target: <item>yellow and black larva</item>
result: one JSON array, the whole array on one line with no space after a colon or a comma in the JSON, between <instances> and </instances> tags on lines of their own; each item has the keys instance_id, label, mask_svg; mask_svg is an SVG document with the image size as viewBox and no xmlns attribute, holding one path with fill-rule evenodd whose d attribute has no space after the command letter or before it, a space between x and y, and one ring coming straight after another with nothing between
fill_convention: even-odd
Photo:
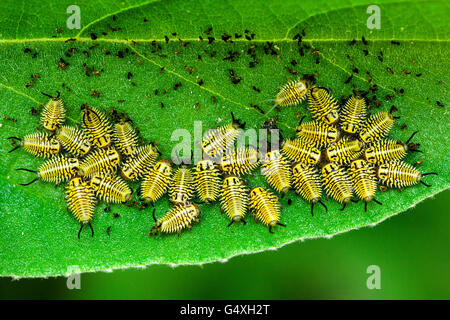
<instances>
[{"instance_id":1,"label":"yellow and black larva","mask_svg":"<svg viewBox=\"0 0 450 320\"><path fill-rule=\"evenodd\" d=\"M340 131L335 127L322 122L317 121L313 121L302 123L305 117L302 117L299 124L296 129L296 134L301 140L306 142L316 147L325 147L331 144L336 142L340 139L341 135Z\"/></svg>"},{"instance_id":2,"label":"yellow and black larva","mask_svg":"<svg viewBox=\"0 0 450 320\"><path fill-rule=\"evenodd\" d=\"M84 156L88 154L92 148L92 144L84 132L74 127L64 126L60 126L56 131L56 137L61 143L64 149L70 153L76 156Z\"/></svg>"},{"instance_id":3,"label":"yellow and black larva","mask_svg":"<svg viewBox=\"0 0 450 320\"><path fill-rule=\"evenodd\" d=\"M22 186L26 186L31 184L40 179L47 182L53 182L57 184L63 181L67 181L77 174L80 164L78 158L72 158L61 156L55 156L43 163L40 167L38 171L31 170L23 168L15 169L18 170L25 171L29 172L36 173L36 178L30 182L25 184L21 184Z\"/></svg>"},{"instance_id":4,"label":"yellow and black larva","mask_svg":"<svg viewBox=\"0 0 450 320\"><path fill-rule=\"evenodd\" d=\"M40 122L44 128L49 131L54 131L65 122L65 118L66 112L63 103L60 98L60 93L58 90L56 98L45 93L41 92L44 95L50 98L50 100L44 107L42 113Z\"/></svg>"},{"instance_id":5,"label":"yellow and black larva","mask_svg":"<svg viewBox=\"0 0 450 320\"><path fill-rule=\"evenodd\" d=\"M322 184L327 194L337 201L343 204L343 206L340 210L344 210L348 202L350 202L353 194L349 175L343 166L335 163L329 163L322 167Z\"/></svg>"},{"instance_id":6,"label":"yellow and black larva","mask_svg":"<svg viewBox=\"0 0 450 320\"><path fill-rule=\"evenodd\" d=\"M107 149L96 149L85 158L80 165L79 171L79 175L85 177L90 177L99 172L104 173L110 173L115 172L120 163L121 159L120 153L114 148Z\"/></svg>"},{"instance_id":7,"label":"yellow and black larva","mask_svg":"<svg viewBox=\"0 0 450 320\"><path fill-rule=\"evenodd\" d=\"M150 170L145 173L144 178L140 188L140 197L144 202L153 204L167 192L172 171L171 162L165 159L160 159Z\"/></svg>"},{"instance_id":8,"label":"yellow and black larva","mask_svg":"<svg viewBox=\"0 0 450 320\"><path fill-rule=\"evenodd\" d=\"M311 203L311 215L313 216L314 205L319 202L325 209L327 213L328 210L327 206L321 201L322 190L320 177L315 167L311 165L300 163L295 163L292 168L292 184L297 194L299 194L305 199Z\"/></svg>"},{"instance_id":9,"label":"yellow and black larva","mask_svg":"<svg viewBox=\"0 0 450 320\"><path fill-rule=\"evenodd\" d=\"M256 219L260 221L264 224L269 227L269 232L273 234L272 228L277 225L285 227L285 225L280 223L280 206L278 202L278 198L269 191L266 190L261 187L254 187L250 192L250 207L253 212Z\"/></svg>"},{"instance_id":10,"label":"yellow and black larva","mask_svg":"<svg viewBox=\"0 0 450 320\"><path fill-rule=\"evenodd\" d=\"M62 145L57 139L50 136L46 133L37 132L37 133L30 134L23 137L22 139L17 137L8 137L8 139L16 140L21 143L8 152L10 153L14 151L19 148L22 147L28 152L35 156L40 157L47 158L58 153L62 150Z\"/></svg>"},{"instance_id":11,"label":"yellow and black larva","mask_svg":"<svg viewBox=\"0 0 450 320\"><path fill-rule=\"evenodd\" d=\"M222 157L220 161L219 168L222 172L229 174L238 175L247 174L257 168L259 164L259 159L258 150L254 148L245 148L243 147L236 150L229 152Z\"/></svg>"},{"instance_id":12,"label":"yellow and black larva","mask_svg":"<svg viewBox=\"0 0 450 320\"><path fill-rule=\"evenodd\" d=\"M161 218L157 220L155 216L155 208L153 211L153 217L155 224L150 231L148 235L156 235L160 232L167 233L178 233L179 236L181 232L184 228L191 228L193 222L199 222L199 217L201 213L199 207L195 204L186 204L188 205L175 206Z\"/></svg>"},{"instance_id":13,"label":"yellow and black larva","mask_svg":"<svg viewBox=\"0 0 450 320\"><path fill-rule=\"evenodd\" d=\"M132 125L130 121L121 121L116 123L114 127L114 141L116 146L122 154L126 156L130 156L136 152L138 145L138 138L137 134Z\"/></svg>"},{"instance_id":14,"label":"yellow and black larva","mask_svg":"<svg viewBox=\"0 0 450 320\"><path fill-rule=\"evenodd\" d=\"M371 143L379 140L387 136L395 122L399 117L392 114L397 110L393 105L389 112L384 112L373 114L369 117L366 123L362 128L359 134L360 139L365 143Z\"/></svg>"},{"instance_id":15,"label":"yellow and black larva","mask_svg":"<svg viewBox=\"0 0 450 320\"><path fill-rule=\"evenodd\" d=\"M98 198L108 203L124 203L131 199L132 191L125 181L115 175L102 173L97 173L92 176L89 183Z\"/></svg>"},{"instance_id":16,"label":"yellow and black larva","mask_svg":"<svg viewBox=\"0 0 450 320\"><path fill-rule=\"evenodd\" d=\"M233 113L231 112L232 119L232 123L209 130L206 134L201 146L204 154L211 157L221 156L227 152L234 143L239 133L239 129L244 129L246 122L242 123L240 120L235 118Z\"/></svg>"},{"instance_id":17,"label":"yellow and black larva","mask_svg":"<svg viewBox=\"0 0 450 320\"><path fill-rule=\"evenodd\" d=\"M436 175L438 174L433 172L429 173L422 173L413 166L409 164L399 161L387 162L389 163L380 164L377 169L377 176L380 182L381 183L389 187L402 188L414 185L420 182L427 187L430 187L430 185L425 183L422 179L424 176L431 175Z\"/></svg>"},{"instance_id":18,"label":"yellow and black larva","mask_svg":"<svg viewBox=\"0 0 450 320\"><path fill-rule=\"evenodd\" d=\"M192 171L187 165L182 165L176 169L173 175L170 179L169 186L169 200L172 204L177 205L185 205L190 203L195 194L195 188L193 176Z\"/></svg>"},{"instance_id":19,"label":"yellow and black larva","mask_svg":"<svg viewBox=\"0 0 450 320\"><path fill-rule=\"evenodd\" d=\"M155 164L157 158L160 153L157 148L153 143L143 146L139 146L136 150L134 154L129 157L123 165L121 171L121 176L126 180L131 181L135 181L143 177L146 172Z\"/></svg>"},{"instance_id":20,"label":"yellow and black larva","mask_svg":"<svg viewBox=\"0 0 450 320\"><path fill-rule=\"evenodd\" d=\"M374 198L375 194L377 190L377 184L375 172L375 168L369 163L362 159L351 161L349 170L350 178L353 189L357 196L365 202L365 211L367 211L367 206L368 202L373 201L381 206L382 204Z\"/></svg>"},{"instance_id":21,"label":"yellow and black larva","mask_svg":"<svg viewBox=\"0 0 450 320\"><path fill-rule=\"evenodd\" d=\"M282 142L282 151L285 156L289 159L294 162L301 162L307 164L311 164L313 165L318 164L321 158L321 151L317 148L310 144L297 138L287 139Z\"/></svg>"},{"instance_id":22,"label":"yellow and black larva","mask_svg":"<svg viewBox=\"0 0 450 320\"><path fill-rule=\"evenodd\" d=\"M354 96L351 96L343 107L340 114L340 126L343 132L351 135L355 135L361 129L365 122L366 116L366 112L367 106L364 97L358 95Z\"/></svg>"},{"instance_id":23,"label":"yellow and black larva","mask_svg":"<svg viewBox=\"0 0 450 320\"><path fill-rule=\"evenodd\" d=\"M339 107L337 101L331 94L328 89L321 87L314 87L309 90L308 95L309 109L314 119L325 122L326 124L331 125L335 124L339 119L339 115L338 111Z\"/></svg>"},{"instance_id":24,"label":"yellow and black larva","mask_svg":"<svg viewBox=\"0 0 450 320\"><path fill-rule=\"evenodd\" d=\"M284 85L276 96L275 101L275 106L285 106L296 105L303 101L306 97L307 93L309 89L309 82L299 79L296 80L293 80Z\"/></svg>"},{"instance_id":25,"label":"yellow and black larva","mask_svg":"<svg viewBox=\"0 0 450 320\"><path fill-rule=\"evenodd\" d=\"M231 221L228 225L229 228L234 222L238 222L242 221L245 226L246 223L244 218L249 206L249 200L248 191L244 183L238 176L234 175L226 175L223 182L220 199L222 209L227 215Z\"/></svg>"},{"instance_id":26,"label":"yellow and black larva","mask_svg":"<svg viewBox=\"0 0 450 320\"><path fill-rule=\"evenodd\" d=\"M274 150L267 152L262 160L262 164L261 173L266 179L269 185L279 192L283 194L287 193L291 187L291 170L289 161L277 150Z\"/></svg>"},{"instance_id":27,"label":"yellow and black larva","mask_svg":"<svg viewBox=\"0 0 450 320\"><path fill-rule=\"evenodd\" d=\"M202 201L208 203L214 202L218 199L220 192L220 173L213 161L208 159L204 159L199 161L196 165L194 172L194 178L197 194Z\"/></svg>"},{"instance_id":28,"label":"yellow and black larva","mask_svg":"<svg viewBox=\"0 0 450 320\"><path fill-rule=\"evenodd\" d=\"M82 105L81 109L83 110L82 121L82 125L84 130L87 134L92 143L99 148L108 148L111 144L111 130L110 125L106 116L103 112L94 107L90 107L86 105Z\"/></svg>"},{"instance_id":29,"label":"yellow and black larva","mask_svg":"<svg viewBox=\"0 0 450 320\"><path fill-rule=\"evenodd\" d=\"M67 187L66 195L66 199L69 208L72 212L75 217L81 224L78 234L78 238L80 238L80 234L83 228L86 223L91 228L92 236L94 235L94 231L91 224L91 221L93 217L95 205L95 196L94 191L88 183L84 181L81 177L73 177L70 181Z\"/></svg>"},{"instance_id":30,"label":"yellow and black larva","mask_svg":"<svg viewBox=\"0 0 450 320\"><path fill-rule=\"evenodd\" d=\"M406 155L408 151L421 152L421 151L416 149L416 144L408 144L417 132L416 130L411 136L404 144L402 141L386 140L381 140L374 143L364 150L364 159L370 163L379 164L391 161L395 161L403 159Z\"/></svg>"},{"instance_id":31,"label":"yellow and black larva","mask_svg":"<svg viewBox=\"0 0 450 320\"><path fill-rule=\"evenodd\" d=\"M329 146L324 152L324 157L326 161L342 164L348 164L353 160L357 158L362 154L364 146L362 142L356 139L355 140L351 140L346 137L338 142Z\"/></svg>"}]
</instances>

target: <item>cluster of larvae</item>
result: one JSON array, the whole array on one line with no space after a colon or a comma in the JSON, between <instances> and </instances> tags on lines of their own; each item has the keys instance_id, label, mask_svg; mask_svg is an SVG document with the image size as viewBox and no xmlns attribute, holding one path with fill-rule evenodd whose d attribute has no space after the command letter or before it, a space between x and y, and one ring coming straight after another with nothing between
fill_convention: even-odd
<instances>
[{"instance_id":1,"label":"cluster of larvae","mask_svg":"<svg viewBox=\"0 0 450 320\"><path fill-rule=\"evenodd\" d=\"M393 188L402 188L421 183L430 186L421 180L423 176L437 173L421 173L414 166L401 161L409 152L420 152L418 144L410 143L416 132L405 142L386 138L398 117L393 114L398 110L393 106L389 112L372 113L368 118L365 98L358 94L351 96L342 107L326 87L311 86L307 81L298 79L285 85L277 95L274 102L279 106L297 105L304 100L308 100L308 108L312 115L313 120L305 123L303 117L296 129L296 137L284 140L280 151L276 150L266 156L266 161L273 164L276 158L277 170L283 173L268 178L269 184L282 193L293 187L303 198L311 202L311 215L316 202L326 207L321 201L322 186L330 197L343 204L342 211L350 201L357 202L353 198L354 194L365 203L365 208L367 212L367 203L373 201L381 205L375 198L378 184Z\"/></svg>"},{"instance_id":2,"label":"cluster of larvae","mask_svg":"<svg viewBox=\"0 0 450 320\"><path fill-rule=\"evenodd\" d=\"M414 166L402 162L408 151L419 152L416 144L410 142L416 132L405 142L386 139L397 117L393 114L397 109L373 114L366 120L366 102L360 95L351 96L342 108L326 88L310 85L301 79L286 84L276 97L275 101L278 106L296 105L306 98L314 120L310 122L301 121L297 128L297 137L283 140L280 148L264 152L253 147L234 148L235 141L245 125L231 113L232 120L229 124L209 130L201 145L203 157L191 168L178 159L179 166L166 159L162 159L155 143L141 145L131 119L124 116L117 118L112 125L105 113L92 106L82 105L82 129L64 125L66 112L59 95L51 98L42 111L41 123L46 132L37 132L21 138L13 137L8 139L21 141L11 152L22 146L25 150L38 157L50 158L36 171L22 168L18 169L35 173L37 178L24 185L28 185L39 179L57 184L67 180L66 199L70 210L81 224L78 237L86 224L94 232L91 224L97 199L109 203L130 203L133 192L126 182L141 181L137 193L141 202L153 205L167 193L173 207L158 220L153 209L154 226L148 234L169 233L179 233L200 219L199 204L209 204L220 201L221 209L229 218L229 226L236 222L246 223L244 219L248 211L252 211L254 218L268 227L270 232L277 225L286 226L280 222L281 207L275 194L259 186L249 190L242 175L249 174L259 167L269 186L283 196L291 189L311 203L311 214L316 203L320 203L327 210L326 206L321 200L323 187L329 196L343 204L342 211L355 195L365 202L365 210L369 201L377 202L375 195L379 183L388 187L403 188L420 182L428 187L421 177L434 173L421 174Z\"/></svg>"}]
</instances>

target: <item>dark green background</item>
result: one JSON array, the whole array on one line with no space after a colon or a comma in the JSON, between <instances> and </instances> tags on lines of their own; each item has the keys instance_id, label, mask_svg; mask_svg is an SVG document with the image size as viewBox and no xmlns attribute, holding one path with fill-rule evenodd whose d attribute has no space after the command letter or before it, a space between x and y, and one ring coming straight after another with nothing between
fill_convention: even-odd
<instances>
[{"instance_id":1,"label":"dark green background","mask_svg":"<svg viewBox=\"0 0 450 320\"><path fill-rule=\"evenodd\" d=\"M65 278L12 280L7 278L0 279L0 298L20 299L25 298L58 299L62 298L93 299L300 299L450 299L450 278L448 273L450 269L449 234L450 216L447 211L449 191L445 191L434 198L426 200L415 207L376 226L346 233L330 239L320 239L290 244L276 251L236 257L225 263L215 263L202 266L183 266L174 268L160 265L151 266L144 270L133 269L108 273L81 274L81 290L67 290ZM381 266L381 290L370 290L366 288L366 268L372 264Z\"/></svg>"}]
</instances>

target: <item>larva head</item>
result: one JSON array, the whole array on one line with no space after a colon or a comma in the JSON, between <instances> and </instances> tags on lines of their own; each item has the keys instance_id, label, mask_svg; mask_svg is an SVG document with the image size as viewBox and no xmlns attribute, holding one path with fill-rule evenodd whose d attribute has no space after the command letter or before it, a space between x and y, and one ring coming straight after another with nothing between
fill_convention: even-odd
<instances>
[{"instance_id":1,"label":"larva head","mask_svg":"<svg viewBox=\"0 0 450 320\"><path fill-rule=\"evenodd\" d=\"M328 144L334 143L340 140L341 136L342 136L341 131L334 127L329 127L329 129L327 133L326 139Z\"/></svg>"},{"instance_id":2,"label":"larva head","mask_svg":"<svg viewBox=\"0 0 450 320\"><path fill-rule=\"evenodd\" d=\"M240 182L239 178L235 175L226 175L224 178L224 180L223 185L226 186L236 185L240 184Z\"/></svg>"},{"instance_id":3,"label":"larva head","mask_svg":"<svg viewBox=\"0 0 450 320\"><path fill-rule=\"evenodd\" d=\"M308 164L310 164L314 165L319 163L321 159L322 155L320 150L314 147L312 147L309 153L307 160Z\"/></svg>"},{"instance_id":4,"label":"larva head","mask_svg":"<svg viewBox=\"0 0 450 320\"><path fill-rule=\"evenodd\" d=\"M261 187L254 187L254 188L250 190L250 198L253 199L254 199L260 195L266 193L266 191Z\"/></svg>"},{"instance_id":5,"label":"larva head","mask_svg":"<svg viewBox=\"0 0 450 320\"><path fill-rule=\"evenodd\" d=\"M336 162L338 158L338 157L335 145L331 145L331 146L324 150L323 151L323 159L328 162Z\"/></svg>"},{"instance_id":6,"label":"larva head","mask_svg":"<svg viewBox=\"0 0 450 320\"><path fill-rule=\"evenodd\" d=\"M350 165L350 168L354 170L361 169L365 167L366 166L366 162L362 159L356 159L358 160L353 160Z\"/></svg>"},{"instance_id":7,"label":"larva head","mask_svg":"<svg viewBox=\"0 0 450 320\"><path fill-rule=\"evenodd\" d=\"M50 141L50 147L52 151L51 153L60 153L58 152L62 151L62 146L60 142L56 139L55 138L51 138Z\"/></svg>"},{"instance_id":8,"label":"larva head","mask_svg":"<svg viewBox=\"0 0 450 320\"><path fill-rule=\"evenodd\" d=\"M264 163L266 163L277 160L281 157L279 150L274 150L266 153L264 157Z\"/></svg>"},{"instance_id":9,"label":"larva head","mask_svg":"<svg viewBox=\"0 0 450 320\"><path fill-rule=\"evenodd\" d=\"M98 173L91 178L90 182L90 186L96 191L98 191L100 188L101 183L103 179L103 178L102 174Z\"/></svg>"},{"instance_id":10,"label":"larva head","mask_svg":"<svg viewBox=\"0 0 450 320\"><path fill-rule=\"evenodd\" d=\"M122 178L128 181L133 180L137 179L136 174L137 174L135 170L133 170L132 166L129 164L124 164L122 167L120 174Z\"/></svg>"},{"instance_id":11,"label":"larva head","mask_svg":"<svg viewBox=\"0 0 450 320\"><path fill-rule=\"evenodd\" d=\"M377 159L375 149L374 147L369 147L367 148L366 148L363 154L363 157L367 162L375 164L376 162L377 164Z\"/></svg>"},{"instance_id":12,"label":"larva head","mask_svg":"<svg viewBox=\"0 0 450 320\"><path fill-rule=\"evenodd\" d=\"M304 80L298 79L297 80L291 81L284 85L276 96L275 99L275 105L281 106L296 105L304 100L310 87L309 82Z\"/></svg>"},{"instance_id":13,"label":"larva head","mask_svg":"<svg viewBox=\"0 0 450 320\"><path fill-rule=\"evenodd\" d=\"M92 148L92 144L87 140L84 140L80 141L79 149L79 153L82 155L86 155L90 152Z\"/></svg>"},{"instance_id":14,"label":"larva head","mask_svg":"<svg viewBox=\"0 0 450 320\"><path fill-rule=\"evenodd\" d=\"M84 185L84 183L81 177L78 176L73 178L69 181L69 187L76 187Z\"/></svg>"},{"instance_id":15,"label":"larva head","mask_svg":"<svg viewBox=\"0 0 450 320\"><path fill-rule=\"evenodd\" d=\"M322 170L322 175L327 175L333 172L335 172L339 170L339 166L337 164L333 163L329 163L323 166L321 172Z\"/></svg>"},{"instance_id":16,"label":"larva head","mask_svg":"<svg viewBox=\"0 0 450 320\"><path fill-rule=\"evenodd\" d=\"M120 164L121 158L121 156L119 152L115 149L110 149L108 150L107 151L107 156L111 164L115 166L116 165Z\"/></svg>"},{"instance_id":17,"label":"larva head","mask_svg":"<svg viewBox=\"0 0 450 320\"><path fill-rule=\"evenodd\" d=\"M381 164L376 168L376 172L377 176L380 180L385 180L388 178L389 170L389 164L387 163L383 164Z\"/></svg>"},{"instance_id":18,"label":"larva head","mask_svg":"<svg viewBox=\"0 0 450 320\"><path fill-rule=\"evenodd\" d=\"M215 167L214 162L208 159L204 159L204 160L199 161L196 166L196 170L199 171L209 171L214 170Z\"/></svg>"},{"instance_id":19,"label":"larva head","mask_svg":"<svg viewBox=\"0 0 450 320\"><path fill-rule=\"evenodd\" d=\"M170 175L172 171L171 162L166 159L161 159L155 164L154 169L155 170L164 174L170 176Z\"/></svg>"},{"instance_id":20,"label":"larva head","mask_svg":"<svg viewBox=\"0 0 450 320\"><path fill-rule=\"evenodd\" d=\"M365 143L370 143L374 141L374 136L372 136L366 128L364 128L360 131L359 136L359 138Z\"/></svg>"},{"instance_id":21,"label":"larva head","mask_svg":"<svg viewBox=\"0 0 450 320\"><path fill-rule=\"evenodd\" d=\"M51 121L46 119L42 119L42 124L43 128L49 131L55 131L57 129L57 125L55 121Z\"/></svg>"},{"instance_id":22,"label":"larva head","mask_svg":"<svg viewBox=\"0 0 450 320\"><path fill-rule=\"evenodd\" d=\"M76 174L78 172L80 164L80 162L78 158L68 158L69 168L71 174Z\"/></svg>"},{"instance_id":23,"label":"larva head","mask_svg":"<svg viewBox=\"0 0 450 320\"><path fill-rule=\"evenodd\" d=\"M358 128L354 123L350 123L346 122L341 127L341 128L344 132L348 134L353 135L357 132Z\"/></svg>"},{"instance_id":24,"label":"larva head","mask_svg":"<svg viewBox=\"0 0 450 320\"><path fill-rule=\"evenodd\" d=\"M302 163L298 162L297 162L292 165L292 171L294 175L295 175L302 173L304 170L304 165Z\"/></svg>"}]
</instances>

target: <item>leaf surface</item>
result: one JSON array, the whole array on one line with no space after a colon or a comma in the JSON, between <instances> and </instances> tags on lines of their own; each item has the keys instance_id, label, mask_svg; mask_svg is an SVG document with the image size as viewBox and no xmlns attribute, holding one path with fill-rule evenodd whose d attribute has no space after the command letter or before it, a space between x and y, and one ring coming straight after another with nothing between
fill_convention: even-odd
<instances>
[{"instance_id":1,"label":"leaf surface","mask_svg":"<svg viewBox=\"0 0 450 320\"><path fill-rule=\"evenodd\" d=\"M0 4L0 91L1 95L0 160L0 276L41 277L66 274L69 266L78 266L82 272L142 266L158 263L175 264L197 264L224 260L236 255L257 252L307 238L325 237L378 223L447 188L449 184L449 149L447 141L450 120L448 113L449 89L448 3L441 1L380 1L381 29L368 30L366 26L368 1L254 1L127 1L89 2L81 6L81 30L68 30L66 25L68 1L56 1L43 5L37 1L17 2L5 1ZM383 207L370 202L368 213L363 212L363 203L350 204L342 213L338 203L328 200L328 215L319 206L311 218L310 205L290 191L282 200L282 222L288 226L270 235L266 228L250 219L246 226L237 225L227 228L228 219L219 213L219 205L202 205L202 222L180 236L147 237L152 224L151 209L140 210L122 205L112 206L112 213L103 212L104 204L98 204L93 224L96 231L94 239L86 232L77 240L78 223L66 210L63 187L39 182L27 187L18 186L32 177L14 170L20 167L37 169L42 161L21 150L9 154L8 136L22 136L35 131L40 117L31 115L30 110L46 102L40 91L51 93L59 90L68 111L68 124L80 123L80 105L84 103L109 111L113 108L127 112L147 141L157 141L164 157L168 158L178 138L172 135L175 129L186 129L194 136L194 121L201 121L203 131L230 121L230 110L247 123L247 128L259 128L264 121L277 115L272 100L282 84L297 77L287 70L294 70L299 74L317 74L317 83L331 89L337 98L351 95L353 86L363 91L376 84L378 90L374 93L381 106L371 105L371 112L386 110L396 104L401 117L389 136L405 141L413 131L420 130L414 141L421 144L422 154L409 154L406 161L412 164L423 157L420 171L440 173L426 178L431 188L420 185L401 191L392 190L376 194ZM310 116L305 104L281 110L278 123L284 137L294 136L299 114ZM247 177L250 187L267 185L259 173ZM170 206L165 197L156 204L157 215L161 216ZM294 37L304 29L303 56ZM235 85L231 82L229 69L242 80ZM221 39L225 33L232 36L232 44ZM252 58L249 49L255 51L257 63ZM360 40L363 35L369 44L365 46ZM38 75L30 86L30 75ZM252 104L266 112L262 115ZM113 213L120 213L120 218L113 218ZM208 37L216 39L209 44Z\"/></svg>"}]
</instances>

